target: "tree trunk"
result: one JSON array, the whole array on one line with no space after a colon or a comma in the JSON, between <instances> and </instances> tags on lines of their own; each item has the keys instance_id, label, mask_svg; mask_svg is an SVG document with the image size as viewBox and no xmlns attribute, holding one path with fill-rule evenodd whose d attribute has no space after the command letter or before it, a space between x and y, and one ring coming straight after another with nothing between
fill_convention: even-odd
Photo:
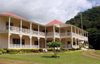
<instances>
[{"instance_id":1,"label":"tree trunk","mask_svg":"<svg viewBox=\"0 0 100 64\"><path fill-rule=\"evenodd\" d=\"M57 55L55 47L54 48L54 56L56 56Z\"/></svg>"}]
</instances>

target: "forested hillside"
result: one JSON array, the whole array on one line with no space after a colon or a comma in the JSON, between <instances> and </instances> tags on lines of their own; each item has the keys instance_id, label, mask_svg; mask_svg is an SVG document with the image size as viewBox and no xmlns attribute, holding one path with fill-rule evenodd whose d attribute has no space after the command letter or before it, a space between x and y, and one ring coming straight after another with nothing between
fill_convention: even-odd
<instances>
[{"instance_id":1,"label":"forested hillside","mask_svg":"<svg viewBox=\"0 0 100 64\"><path fill-rule=\"evenodd\" d=\"M85 30L89 32L89 40L90 48L99 49L100 49L100 6L97 6L91 9L86 10L88 11L81 12L82 14L83 28ZM79 27L81 27L81 16L79 12L75 17L70 20L69 20L65 22L71 24L75 25Z\"/></svg>"}]
</instances>

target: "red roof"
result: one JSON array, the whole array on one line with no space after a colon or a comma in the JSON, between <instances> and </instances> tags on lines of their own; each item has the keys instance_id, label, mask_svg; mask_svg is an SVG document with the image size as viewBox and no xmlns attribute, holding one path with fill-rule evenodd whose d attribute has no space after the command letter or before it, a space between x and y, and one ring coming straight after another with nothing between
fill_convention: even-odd
<instances>
[{"instance_id":1,"label":"red roof","mask_svg":"<svg viewBox=\"0 0 100 64\"><path fill-rule=\"evenodd\" d=\"M63 22L56 20L52 21L49 23L45 25L48 25L59 24L65 24Z\"/></svg>"},{"instance_id":2,"label":"red roof","mask_svg":"<svg viewBox=\"0 0 100 64\"><path fill-rule=\"evenodd\" d=\"M21 19L25 19L17 15L11 13L5 12L4 13L0 13L0 14L4 15L8 15L16 17Z\"/></svg>"}]
</instances>

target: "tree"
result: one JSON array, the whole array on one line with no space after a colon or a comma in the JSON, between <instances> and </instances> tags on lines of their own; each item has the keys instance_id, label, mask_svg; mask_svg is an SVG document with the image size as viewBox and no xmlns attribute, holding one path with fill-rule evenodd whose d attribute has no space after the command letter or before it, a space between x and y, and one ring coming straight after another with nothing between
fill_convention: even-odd
<instances>
[{"instance_id":1,"label":"tree","mask_svg":"<svg viewBox=\"0 0 100 64\"><path fill-rule=\"evenodd\" d=\"M48 46L52 48L54 48L54 55L56 58L57 54L56 48L61 46L61 42L55 41L57 42L51 41L53 42L48 42L47 45Z\"/></svg>"}]
</instances>

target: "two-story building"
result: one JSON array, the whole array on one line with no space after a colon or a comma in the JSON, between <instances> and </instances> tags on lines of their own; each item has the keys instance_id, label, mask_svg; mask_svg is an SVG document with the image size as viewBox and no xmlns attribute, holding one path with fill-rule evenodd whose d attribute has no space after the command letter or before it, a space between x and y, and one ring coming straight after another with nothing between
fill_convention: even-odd
<instances>
[{"instance_id":1,"label":"two-story building","mask_svg":"<svg viewBox=\"0 0 100 64\"><path fill-rule=\"evenodd\" d=\"M5 12L6 13L1 13L0 16L0 48L18 49L24 48L28 48L32 49L33 48L47 48L46 43L47 43L51 41L60 41L62 43L62 47L65 48L79 48L79 43L89 42L88 41L88 32L73 25L67 24L65 24L59 21L55 20L51 22L46 25L43 25L30 21L23 18L14 14L9 13Z\"/></svg>"}]
</instances>

